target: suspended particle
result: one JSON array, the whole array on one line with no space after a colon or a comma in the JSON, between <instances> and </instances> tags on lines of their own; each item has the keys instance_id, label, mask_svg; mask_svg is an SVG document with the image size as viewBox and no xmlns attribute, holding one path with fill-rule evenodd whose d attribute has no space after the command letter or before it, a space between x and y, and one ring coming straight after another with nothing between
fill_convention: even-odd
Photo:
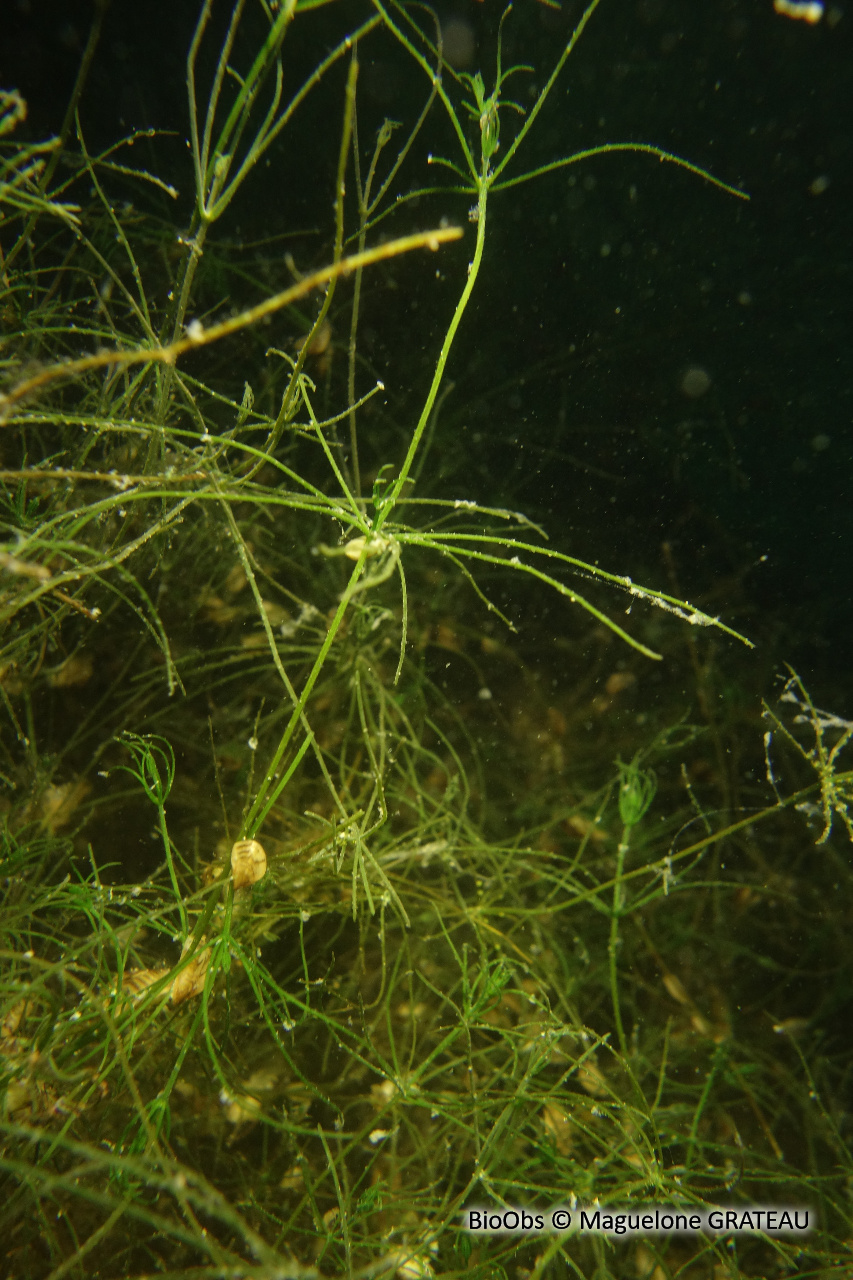
<instances>
[{"instance_id":1,"label":"suspended particle","mask_svg":"<svg viewBox=\"0 0 853 1280\"><path fill-rule=\"evenodd\" d=\"M774 0L774 9L776 13L794 19L802 20L810 24L815 24L823 18L824 7L820 0Z\"/></svg>"}]
</instances>

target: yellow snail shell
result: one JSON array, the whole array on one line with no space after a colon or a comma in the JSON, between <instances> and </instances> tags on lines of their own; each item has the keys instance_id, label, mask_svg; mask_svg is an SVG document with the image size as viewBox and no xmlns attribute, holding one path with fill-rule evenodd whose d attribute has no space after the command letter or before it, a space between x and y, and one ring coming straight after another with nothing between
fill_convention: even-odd
<instances>
[{"instance_id":1,"label":"yellow snail shell","mask_svg":"<svg viewBox=\"0 0 853 1280\"><path fill-rule=\"evenodd\" d=\"M178 974L172 984L170 991L170 999L173 1004L178 1004L200 993L204 990L207 972L211 957L211 951L209 946L200 946L191 960ZM191 939L187 939L183 947L182 958L191 945Z\"/></svg>"},{"instance_id":2,"label":"yellow snail shell","mask_svg":"<svg viewBox=\"0 0 853 1280\"><path fill-rule=\"evenodd\" d=\"M263 846L253 838L236 841L232 847L230 859L233 877L234 888L239 889L253 884L260 880L266 874L267 866L267 858Z\"/></svg>"}]
</instances>

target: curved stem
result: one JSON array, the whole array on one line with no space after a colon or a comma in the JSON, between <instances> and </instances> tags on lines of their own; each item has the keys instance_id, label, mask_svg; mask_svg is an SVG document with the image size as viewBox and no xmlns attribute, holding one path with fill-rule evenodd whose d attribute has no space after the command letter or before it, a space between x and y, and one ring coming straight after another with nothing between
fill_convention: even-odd
<instances>
[{"instance_id":1,"label":"curved stem","mask_svg":"<svg viewBox=\"0 0 853 1280\"><path fill-rule=\"evenodd\" d=\"M475 286L482 260L485 241L487 200L491 179L484 161L482 173L478 181L477 236L473 258L468 268L468 278L444 338L431 384L399 474L378 514L375 525L375 531L379 531L392 512L409 476L417 454L422 437L430 421L434 404L439 391L455 336Z\"/></svg>"}]
</instances>

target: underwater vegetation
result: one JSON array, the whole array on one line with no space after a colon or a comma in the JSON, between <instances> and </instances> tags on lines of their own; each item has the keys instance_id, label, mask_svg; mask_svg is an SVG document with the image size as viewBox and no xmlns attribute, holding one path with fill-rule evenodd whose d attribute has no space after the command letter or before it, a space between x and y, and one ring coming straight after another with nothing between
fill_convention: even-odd
<instances>
[{"instance_id":1,"label":"underwater vegetation","mask_svg":"<svg viewBox=\"0 0 853 1280\"><path fill-rule=\"evenodd\" d=\"M143 127L100 149L90 144L80 106L99 56L105 5L98 8L60 135L28 137L28 103L11 84L0 95L0 639L2 876L0 880L0 1150L3 1274L19 1280L144 1277L611 1277L849 1276L853 1267L850 1195L851 722L818 707L793 669L761 707L749 708L719 654L749 643L717 600L695 604L570 553L526 513L492 503L441 422L461 333L493 322L475 307L502 193L598 157L660 161L722 203L746 199L739 187L656 144L616 140L525 162L587 24L605 20L609 0L594 0L559 37L547 68L524 63L524 14L504 13L480 71L445 53L442 23L423 6L343 0L201 1L185 54L185 116L165 130ZM640 1235L469 1232L465 1211L556 1206L807 1208L811 1231ZM406 80L409 117L392 121L364 86L380 58ZM275 211L273 174L298 187L305 220L286 226Z\"/></svg>"}]
</instances>

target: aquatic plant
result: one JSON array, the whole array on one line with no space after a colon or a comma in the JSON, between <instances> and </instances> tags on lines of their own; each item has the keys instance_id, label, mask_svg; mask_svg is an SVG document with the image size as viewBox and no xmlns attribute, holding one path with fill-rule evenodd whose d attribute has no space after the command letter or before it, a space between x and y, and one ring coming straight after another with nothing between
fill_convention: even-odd
<instances>
[{"instance_id":1,"label":"aquatic plant","mask_svg":"<svg viewBox=\"0 0 853 1280\"><path fill-rule=\"evenodd\" d=\"M429 1276L436 1270L492 1273L511 1264L538 1276L560 1254L578 1274L608 1274L603 1240L472 1238L460 1215L472 1202L542 1203L560 1199L706 1204L723 1197L821 1195L825 1221L808 1243L758 1237L734 1254L722 1240L644 1245L633 1261L667 1275L694 1258L749 1276L770 1264L834 1266L847 1223L840 1187L851 1165L841 1130L806 1059L788 1062L784 1085L732 1023L733 1007L682 955L703 918L753 884L709 861L810 800L813 784L743 817L699 804L691 786L652 783L697 748L693 730L667 727L599 776L577 799L541 790L509 836L499 826L473 731L424 660L435 581L481 608L483 654L501 656L494 574L519 575L578 608L646 660L659 655L577 587L578 577L615 588L679 621L743 638L703 610L553 549L523 515L464 497L424 496L429 441L449 361L487 252L490 202L500 191L600 153L642 150L741 193L654 145L607 144L516 174L512 167L599 0L592 1L526 114L506 99L500 36L494 80L453 74L422 11L379 1L356 27L348 5L235 3L214 49L214 5L202 3L186 69L194 199L188 228L177 235L163 213L175 191L114 147L91 155L82 126L55 145L15 141L21 98L3 98L0 203L5 215L3 394L3 786L2 1028L4 1172L11 1189L1 1212L11 1275ZM416 248L447 254L460 229L440 225L367 246L377 226L439 190L475 203L475 242L424 393L403 439L375 413L384 386L355 395L363 371L361 305L370 270ZM302 105L319 93L334 130L328 259L314 271L263 254L248 272L253 299L224 316L206 313L205 270L236 273L215 231L289 133ZM368 162L360 151L358 82L364 45L381 36L425 76L422 107L384 170L394 126L384 123ZM436 110L444 111L458 155L431 159L453 184L391 193ZM344 389L314 364L347 282L353 283ZM776 1133L792 1113L836 1166L831 1176L785 1161ZM823 806L844 814L850 785L832 751L819 758ZM288 57L296 26L316 56L293 90ZM300 340L271 345L263 322L282 313ZM500 771L521 770L524 752L506 749ZM510 142L501 111L519 116ZM736 944L717 934L715 955Z\"/></svg>"}]
</instances>

